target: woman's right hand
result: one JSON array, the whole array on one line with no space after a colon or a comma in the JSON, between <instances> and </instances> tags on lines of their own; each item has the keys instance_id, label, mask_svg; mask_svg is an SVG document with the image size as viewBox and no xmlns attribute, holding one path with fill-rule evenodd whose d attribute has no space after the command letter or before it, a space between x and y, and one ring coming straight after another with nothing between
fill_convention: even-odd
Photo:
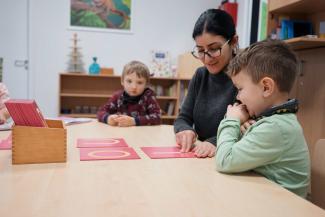
<instances>
[{"instance_id":1,"label":"woman's right hand","mask_svg":"<svg viewBox=\"0 0 325 217\"><path fill-rule=\"evenodd\" d=\"M196 140L196 133L194 131L190 130L186 130L176 133L176 142L181 148L181 152L188 152L190 151L192 146Z\"/></svg>"}]
</instances>

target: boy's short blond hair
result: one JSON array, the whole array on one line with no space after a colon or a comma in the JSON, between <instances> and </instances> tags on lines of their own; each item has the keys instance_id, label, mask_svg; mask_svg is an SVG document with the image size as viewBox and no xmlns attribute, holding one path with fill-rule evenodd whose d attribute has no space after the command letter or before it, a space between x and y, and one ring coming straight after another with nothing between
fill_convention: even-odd
<instances>
[{"instance_id":1,"label":"boy's short blond hair","mask_svg":"<svg viewBox=\"0 0 325 217\"><path fill-rule=\"evenodd\" d=\"M258 83L261 79L265 77L269 77L273 79L278 87L279 91L284 92L290 92L295 81L297 75L298 67L298 61L297 57L287 44L279 40L265 40L260 42L255 43L245 49L233 58L228 66L227 71L228 76L234 76L238 74L241 70L245 70L251 77L254 83Z\"/></svg>"},{"instance_id":2,"label":"boy's short blond hair","mask_svg":"<svg viewBox=\"0 0 325 217\"><path fill-rule=\"evenodd\" d=\"M150 71L148 67L143 63L139 61L131 61L124 66L122 74L122 78L123 80L124 76L129 74L136 73L137 76L141 78L145 78L146 82L149 83L150 79Z\"/></svg>"}]
</instances>

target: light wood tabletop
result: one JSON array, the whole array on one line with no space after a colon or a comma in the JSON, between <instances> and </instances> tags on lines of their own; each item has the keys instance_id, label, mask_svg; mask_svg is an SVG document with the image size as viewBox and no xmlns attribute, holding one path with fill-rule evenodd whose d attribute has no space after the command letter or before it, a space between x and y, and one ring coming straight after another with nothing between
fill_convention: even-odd
<instances>
[{"instance_id":1,"label":"light wood tabletop","mask_svg":"<svg viewBox=\"0 0 325 217\"><path fill-rule=\"evenodd\" d=\"M285 216L290 217L325 216L325 211L260 176L252 174L228 175L218 173L215 169L214 159L151 159L142 152L140 146L167 146L176 145L172 126L163 125L159 126L135 127L125 128L111 127L94 121L90 123L68 126L68 158L66 163L11 165L11 150L0 150L0 217L87 217L91 216L102 217L112 216L135 217L174 217L191 216L196 217L215 216L230 217L247 216L252 217ZM128 144L134 148L142 159L134 160L79 161L79 151L76 145L76 138L117 138L122 136ZM5 138L10 132L0 132L0 137Z\"/></svg>"}]
</instances>

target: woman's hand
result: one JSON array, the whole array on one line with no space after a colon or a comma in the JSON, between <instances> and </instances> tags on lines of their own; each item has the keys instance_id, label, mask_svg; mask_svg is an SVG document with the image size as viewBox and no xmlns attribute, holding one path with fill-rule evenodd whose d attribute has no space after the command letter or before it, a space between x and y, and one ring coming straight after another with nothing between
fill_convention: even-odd
<instances>
[{"instance_id":1,"label":"woman's hand","mask_svg":"<svg viewBox=\"0 0 325 217\"><path fill-rule=\"evenodd\" d=\"M192 146L196 140L196 133L194 131L190 130L186 130L176 133L176 142L181 148L181 152L188 152L190 151Z\"/></svg>"},{"instance_id":2,"label":"woman's hand","mask_svg":"<svg viewBox=\"0 0 325 217\"><path fill-rule=\"evenodd\" d=\"M256 121L252 119L250 119L248 120L241 125L240 128L242 134L244 134L250 126L254 124L255 122L256 124Z\"/></svg>"},{"instance_id":3,"label":"woman's hand","mask_svg":"<svg viewBox=\"0 0 325 217\"><path fill-rule=\"evenodd\" d=\"M210 158L214 156L216 151L216 146L215 146L209 142L205 141L206 142L201 142L195 145L195 148L193 150L197 158L203 158L210 157Z\"/></svg>"}]
</instances>

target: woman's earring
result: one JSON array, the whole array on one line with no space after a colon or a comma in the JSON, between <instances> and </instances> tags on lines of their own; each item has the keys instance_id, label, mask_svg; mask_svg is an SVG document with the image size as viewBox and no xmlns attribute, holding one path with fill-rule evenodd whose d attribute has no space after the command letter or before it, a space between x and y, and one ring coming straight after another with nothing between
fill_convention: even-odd
<instances>
[{"instance_id":1,"label":"woman's earring","mask_svg":"<svg viewBox=\"0 0 325 217\"><path fill-rule=\"evenodd\" d=\"M239 45L237 43L234 48L233 46L232 52L234 56L238 54L239 49Z\"/></svg>"}]
</instances>

